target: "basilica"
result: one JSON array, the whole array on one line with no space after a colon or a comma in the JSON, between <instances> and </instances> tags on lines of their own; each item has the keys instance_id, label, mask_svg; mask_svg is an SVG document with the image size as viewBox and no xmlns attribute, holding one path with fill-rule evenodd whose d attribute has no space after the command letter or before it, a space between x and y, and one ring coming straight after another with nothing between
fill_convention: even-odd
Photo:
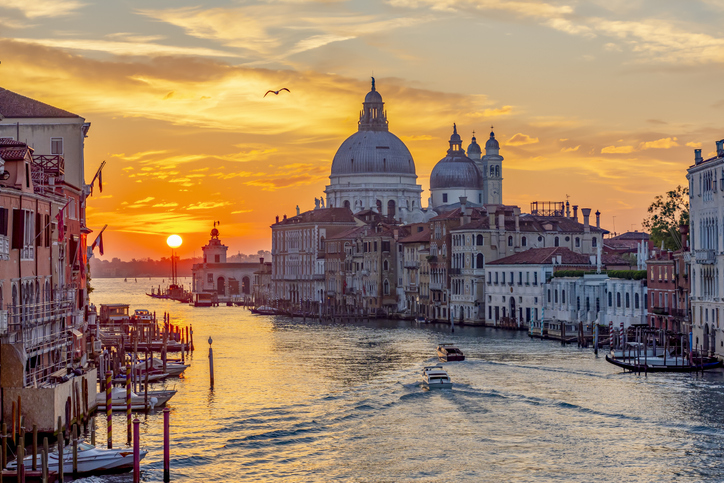
<instances>
[{"instance_id":1,"label":"basilica","mask_svg":"<svg viewBox=\"0 0 724 483\"><path fill-rule=\"evenodd\" d=\"M441 212L455 206L461 196L465 196L473 206L502 203L502 158L499 154L499 145L492 131L485 147L484 157L474 135L466 153L455 124L446 156L438 162L432 172L430 181L431 195L427 207L423 207L421 201L422 188L417 182L415 163L409 150L399 138L389 131L389 125L382 97L376 88L373 77L371 89L365 97L358 124L358 130L343 142L334 156L331 168L330 183L325 190L327 207L342 207L351 209L353 213L371 210L402 223L410 223L427 221Z\"/></svg>"}]
</instances>

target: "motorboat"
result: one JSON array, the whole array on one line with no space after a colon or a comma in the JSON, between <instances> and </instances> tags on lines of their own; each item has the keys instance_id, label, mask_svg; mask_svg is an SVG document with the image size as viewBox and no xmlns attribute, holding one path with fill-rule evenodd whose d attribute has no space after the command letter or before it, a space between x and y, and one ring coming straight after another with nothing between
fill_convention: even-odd
<instances>
[{"instance_id":1,"label":"motorboat","mask_svg":"<svg viewBox=\"0 0 724 483\"><path fill-rule=\"evenodd\" d=\"M451 343L440 343L437 348L437 352L438 358L441 362L464 361L465 357L462 351L458 347Z\"/></svg>"},{"instance_id":2,"label":"motorboat","mask_svg":"<svg viewBox=\"0 0 724 483\"><path fill-rule=\"evenodd\" d=\"M77 471L81 474L95 474L109 472L117 472L123 470L129 470L133 468L133 451L129 449L107 449L97 447L85 442L78 442ZM63 454L63 474L73 474L73 453L72 448L66 448ZM59 472L59 456L57 450L48 453L48 471ZM33 458L31 454L23 459L24 468L28 469L32 467ZM18 463L17 460L8 463L7 468L16 471ZM37 454L36 459L36 464L39 469L42 465L42 454ZM147 450L140 450L139 456L141 460L146 456Z\"/></svg>"},{"instance_id":3,"label":"motorboat","mask_svg":"<svg viewBox=\"0 0 724 483\"><path fill-rule=\"evenodd\" d=\"M147 379L149 383L154 383L163 381L171 376L168 372L164 373L159 370L149 370L148 373L148 379ZM113 384L118 384L125 385L126 379L126 374L120 374L112 379ZM137 375L139 381L146 382L146 373L145 369L140 371Z\"/></svg>"},{"instance_id":4,"label":"motorboat","mask_svg":"<svg viewBox=\"0 0 724 483\"><path fill-rule=\"evenodd\" d=\"M425 366L422 373L423 383L427 388L451 388L452 384L451 380L447 372L439 365L434 366Z\"/></svg>"},{"instance_id":5,"label":"motorboat","mask_svg":"<svg viewBox=\"0 0 724 483\"><path fill-rule=\"evenodd\" d=\"M702 357L697 355L690 357L683 357L679 355L653 355L648 348L644 354L637 354L627 355L621 351L613 351L605 356L606 361L621 368L625 371L636 372L677 372L682 373L701 372L706 370L718 368L723 366L723 362L713 357Z\"/></svg>"},{"instance_id":6,"label":"motorboat","mask_svg":"<svg viewBox=\"0 0 724 483\"><path fill-rule=\"evenodd\" d=\"M278 315L279 311L276 309L272 307L268 306L260 306L256 308L253 308L250 310L252 314L261 315Z\"/></svg>"},{"instance_id":7,"label":"motorboat","mask_svg":"<svg viewBox=\"0 0 724 483\"><path fill-rule=\"evenodd\" d=\"M136 321L145 321L152 322L153 320L153 315L149 310L145 309L135 309L133 318L134 317Z\"/></svg>"},{"instance_id":8,"label":"motorboat","mask_svg":"<svg viewBox=\"0 0 724 483\"><path fill-rule=\"evenodd\" d=\"M145 394L137 394L131 390L131 409L135 411L143 411L164 406L178 391L172 390L162 390L160 391L148 391L148 400L146 401ZM125 388L118 388L114 387L111 391L112 407L112 411L125 411L127 408L127 396ZM106 411L106 394L100 391L96 396L97 409L100 411Z\"/></svg>"},{"instance_id":9,"label":"motorboat","mask_svg":"<svg viewBox=\"0 0 724 483\"><path fill-rule=\"evenodd\" d=\"M190 365L177 362L169 361L167 358L166 369L166 373L171 377L177 377L182 375L183 373ZM163 361L155 357L151 359L151 369L159 371L163 371ZM146 365L146 360L142 360L134 366L138 370L145 371Z\"/></svg>"}]
</instances>

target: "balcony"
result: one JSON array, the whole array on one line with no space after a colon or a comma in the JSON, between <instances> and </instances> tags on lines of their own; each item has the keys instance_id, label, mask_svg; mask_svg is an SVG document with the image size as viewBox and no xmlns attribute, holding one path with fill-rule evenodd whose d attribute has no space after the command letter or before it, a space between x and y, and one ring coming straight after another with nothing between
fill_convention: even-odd
<instances>
[{"instance_id":1,"label":"balcony","mask_svg":"<svg viewBox=\"0 0 724 483\"><path fill-rule=\"evenodd\" d=\"M699 264L715 264L715 250L696 250L695 253L696 262Z\"/></svg>"},{"instance_id":2,"label":"balcony","mask_svg":"<svg viewBox=\"0 0 724 483\"><path fill-rule=\"evenodd\" d=\"M409 284L409 285L405 287L405 291L411 293L418 293L420 287L415 284Z\"/></svg>"},{"instance_id":3,"label":"balcony","mask_svg":"<svg viewBox=\"0 0 724 483\"><path fill-rule=\"evenodd\" d=\"M404 264L404 268L409 269L419 269L419 262L415 261L405 261Z\"/></svg>"},{"instance_id":4,"label":"balcony","mask_svg":"<svg viewBox=\"0 0 724 483\"><path fill-rule=\"evenodd\" d=\"M440 291L444 289L443 284L438 282L431 282L429 285L430 290L435 290Z\"/></svg>"},{"instance_id":5,"label":"balcony","mask_svg":"<svg viewBox=\"0 0 724 483\"><path fill-rule=\"evenodd\" d=\"M31 176L34 186L36 192L43 193L46 187L64 182L64 169L65 165L63 156L59 155L33 155Z\"/></svg>"},{"instance_id":6,"label":"balcony","mask_svg":"<svg viewBox=\"0 0 724 483\"><path fill-rule=\"evenodd\" d=\"M449 273L451 275L459 275L462 273L462 269L460 268L450 268Z\"/></svg>"},{"instance_id":7,"label":"balcony","mask_svg":"<svg viewBox=\"0 0 724 483\"><path fill-rule=\"evenodd\" d=\"M660 307L654 306L652 309L652 313L656 314L657 315L661 315L668 316L669 314L669 308L667 307Z\"/></svg>"}]
</instances>

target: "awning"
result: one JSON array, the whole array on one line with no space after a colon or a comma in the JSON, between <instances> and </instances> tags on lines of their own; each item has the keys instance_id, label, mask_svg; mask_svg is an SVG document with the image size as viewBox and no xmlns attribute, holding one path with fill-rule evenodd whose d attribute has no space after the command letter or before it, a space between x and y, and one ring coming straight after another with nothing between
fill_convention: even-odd
<instances>
[{"instance_id":1,"label":"awning","mask_svg":"<svg viewBox=\"0 0 724 483\"><path fill-rule=\"evenodd\" d=\"M73 328L69 329L73 335L79 338L81 338L83 335L83 333L75 329L71 329Z\"/></svg>"}]
</instances>

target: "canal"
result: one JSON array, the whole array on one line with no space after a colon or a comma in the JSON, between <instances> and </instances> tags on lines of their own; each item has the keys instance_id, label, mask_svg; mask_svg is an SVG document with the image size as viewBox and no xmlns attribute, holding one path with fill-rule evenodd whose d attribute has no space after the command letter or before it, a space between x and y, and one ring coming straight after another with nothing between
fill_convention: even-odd
<instances>
[{"instance_id":1,"label":"canal","mask_svg":"<svg viewBox=\"0 0 724 483\"><path fill-rule=\"evenodd\" d=\"M194 308L176 302L151 299L144 294L161 279L93 279L92 303L129 303L132 307L172 313L172 323L193 325L196 350L184 378L165 383L179 392L171 401L171 464L172 482L288 481L292 482L509 481L724 481L724 372L701 375L625 375L589 350L528 338L526 334L481 328L438 326L405 321L376 321L346 325L280 317L254 316L241 307ZM445 364L454 384L453 389L428 391L420 387L422 366L436 362L435 349L439 342L454 342L466 353L467 361ZM162 481L162 413L140 414L142 444L150 453L142 463L143 481ZM125 445L125 414L114 415L115 446ZM212 336L215 359L215 389L209 389L208 338ZM130 474L85 480L112 482L130 481ZM99 416L97 439L105 442L105 423Z\"/></svg>"}]
</instances>

